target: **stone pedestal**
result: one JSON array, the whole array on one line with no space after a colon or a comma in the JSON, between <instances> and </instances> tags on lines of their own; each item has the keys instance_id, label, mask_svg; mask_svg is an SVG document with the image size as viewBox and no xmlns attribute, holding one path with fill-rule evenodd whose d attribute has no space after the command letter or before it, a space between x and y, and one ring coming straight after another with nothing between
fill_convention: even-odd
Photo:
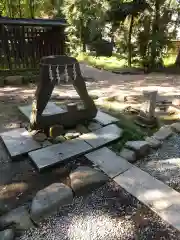
<instances>
[{"instance_id":1,"label":"stone pedestal","mask_svg":"<svg viewBox=\"0 0 180 240\"><path fill-rule=\"evenodd\" d=\"M157 123L155 115L156 101L157 95L157 91L144 91L143 94L145 99L146 99L144 103L143 103L141 108L140 111L139 115L137 116L136 123L144 127L155 127L155 126Z\"/></svg>"}]
</instances>

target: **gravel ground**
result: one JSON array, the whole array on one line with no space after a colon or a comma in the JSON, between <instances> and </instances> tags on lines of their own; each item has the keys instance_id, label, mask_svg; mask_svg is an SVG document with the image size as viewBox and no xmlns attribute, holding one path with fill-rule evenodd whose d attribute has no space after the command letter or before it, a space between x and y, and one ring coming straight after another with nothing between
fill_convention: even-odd
<instances>
[{"instance_id":1,"label":"gravel ground","mask_svg":"<svg viewBox=\"0 0 180 240\"><path fill-rule=\"evenodd\" d=\"M58 214L45 220L45 221L40 224L38 228L34 228L26 232L21 236L15 239L17 240L60 240L137 240L166 239L171 240L176 239L180 239L180 233L162 221L157 215L153 213L143 205L136 199L126 192L114 182L110 182L92 193L90 196L75 198L73 204L61 209Z\"/></svg>"},{"instance_id":2,"label":"gravel ground","mask_svg":"<svg viewBox=\"0 0 180 240\"><path fill-rule=\"evenodd\" d=\"M173 136L168 139L164 141L162 147L157 150L153 150L149 155L140 161L137 162L136 165L156 178L162 181L178 191L180 191L180 135L176 134L173 135Z\"/></svg>"}]
</instances>

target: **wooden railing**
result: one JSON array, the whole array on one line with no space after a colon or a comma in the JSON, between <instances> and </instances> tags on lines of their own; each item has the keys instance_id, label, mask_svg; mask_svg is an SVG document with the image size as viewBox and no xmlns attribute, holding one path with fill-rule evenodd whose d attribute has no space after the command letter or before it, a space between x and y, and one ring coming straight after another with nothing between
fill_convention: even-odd
<instances>
[{"instance_id":1,"label":"wooden railing","mask_svg":"<svg viewBox=\"0 0 180 240\"><path fill-rule=\"evenodd\" d=\"M11 71L16 70L31 69L35 69L39 68L39 64L40 60L43 56L56 55L65 55L65 38L64 29L66 25L64 22L58 20L30 19L16 19L2 18L1 16L0 21L0 70L9 70Z\"/></svg>"}]
</instances>

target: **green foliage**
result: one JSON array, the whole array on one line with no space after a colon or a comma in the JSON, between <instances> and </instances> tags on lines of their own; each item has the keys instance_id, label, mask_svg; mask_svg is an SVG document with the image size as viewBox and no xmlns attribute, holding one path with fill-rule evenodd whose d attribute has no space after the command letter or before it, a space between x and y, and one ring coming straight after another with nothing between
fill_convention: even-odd
<instances>
[{"instance_id":1,"label":"green foliage","mask_svg":"<svg viewBox=\"0 0 180 240\"><path fill-rule=\"evenodd\" d=\"M52 18L61 17L65 17L69 25L66 30L68 41L67 43L72 54L82 51L86 51L86 46L91 43L98 42L107 37L115 44L117 52L122 55L123 59L127 59L128 52L133 60L140 60L140 64L148 65L152 66L162 62L162 58L166 57L172 39L175 39L179 25L180 6L176 0L107 0L51 0L0 0L0 12L2 16L17 17L48 17ZM132 20L131 15L133 18L132 24L130 21Z\"/></svg>"},{"instance_id":2,"label":"green foliage","mask_svg":"<svg viewBox=\"0 0 180 240\"><path fill-rule=\"evenodd\" d=\"M71 33L69 34L69 38L71 45L74 44L72 40L74 40L71 35L74 35L79 39L83 46L82 50L84 50L85 46L88 42L101 37L102 33L101 33L104 26L104 15L106 11L107 6L107 2L106 1L94 0L85 0L87 1L81 0L74 0L70 1L68 0L64 0L64 4L62 8L64 15L68 22L70 26L68 29Z\"/></svg>"}]
</instances>

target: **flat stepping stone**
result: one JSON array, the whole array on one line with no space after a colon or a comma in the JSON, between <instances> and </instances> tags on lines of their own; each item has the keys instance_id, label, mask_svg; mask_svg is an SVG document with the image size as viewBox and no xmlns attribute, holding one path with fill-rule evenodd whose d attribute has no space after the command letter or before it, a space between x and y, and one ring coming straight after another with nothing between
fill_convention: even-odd
<instances>
[{"instance_id":1,"label":"flat stepping stone","mask_svg":"<svg viewBox=\"0 0 180 240\"><path fill-rule=\"evenodd\" d=\"M162 182L156 179L149 174L143 171L135 166L132 167L132 168L114 178L114 181L144 204L157 214L165 221L180 231L180 193L179 193Z\"/></svg>"},{"instance_id":2,"label":"flat stepping stone","mask_svg":"<svg viewBox=\"0 0 180 240\"><path fill-rule=\"evenodd\" d=\"M112 124L107 126L106 126L93 132L81 135L79 138L80 139L82 139L92 146L92 147L97 148L105 145L111 142L120 138L121 138L123 132L124 131L117 126L118 125Z\"/></svg>"},{"instance_id":3,"label":"flat stepping stone","mask_svg":"<svg viewBox=\"0 0 180 240\"><path fill-rule=\"evenodd\" d=\"M99 187L105 183L109 180L108 176L103 173L99 170L95 169L85 166L80 166L72 172L70 173L71 187L75 193L76 195L80 195L84 193L84 192L88 193L98 187Z\"/></svg>"},{"instance_id":4,"label":"flat stepping stone","mask_svg":"<svg viewBox=\"0 0 180 240\"><path fill-rule=\"evenodd\" d=\"M92 148L91 146L81 139L77 138L76 139L70 140L63 143L56 144L51 146L34 151L28 153L28 155L32 160L37 167L39 171L43 170L45 168L52 166L56 164L64 161L72 157L74 157L78 155L83 154L91 150Z\"/></svg>"},{"instance_id":5,"label":"flat stepping stone","mask_svg":"<svg viewBox=\"0 0 180 240\"><path fill-rule=\"evenodd\" d=\"M26 230L34 226L30 218L30 216L26 207L22 206L15 209L14 209L5 215L4 214L1 218L0 216L0 229L2 229L12 225L15 225L16 229L19 230Z\"/></svg>"},{"instance_id":6,"label":"flat stepping stone","mask_svg":"<svg viewBox=\"0 0 180 240\"><path fill-rule=\"evenodd\" d=\"M37 222L44 218L49 216L54 213L61 207L68 204L72 203L73 197L73 193L70 187L66 186L65 184L59 183L54 183L44 189L39 191L34 198L32 202L31 209L31 217L34 222Z\"/></svg>"},{"instance_id":7,"label":"flat stepping stone","mask_svg":"<svg viewBox=\"0 0 180 240\"><path fill-rule=\"evenodd\" d=\"M162 142L156 139L152 136L150 137L146 137L145 141L146 141L151 148L156 149L160 147L162 143L160 143Z\"/></svg>"},{"instance_id":8,"label":"flat stepping stone","mask_svg":"<svg viewBox=\"0 0 180 240\"><path fill-rule=\"evenodd\" d=\"M164 126L160 128L153 136L154 138L160 141L162 141L166 139L172 135L173 133L173 132L170 126Z\"/></svg>"},{"instance_id":9,"label":"flat stepping stone","mask_svg":"<svg viewBox=\"0 0 180 240\"><path fill-rule=\"evenodd\" d=\"M61 113L66 112L65 110L58 106L54 103L52 102L48 102L48 103L44 110L42 114L42 116L50 116L52 115ZM32 109L32 105L29 105L25 106L20 106L18 107L20 111L24 114L27 119L30 120L30 117Z\"/></svg>"},{"instance_id":10,"label":"flat stepping stone","mask_svg":"<svg viewBox=\"0 0 180 240\"><path fill-rule=\"evenodd\" d=\"M41 147L40 143L36 142L33 138L25 128L19 128L14 130L6 132L0 134L1 138L7 149L11 157L14 158L27 153L30 151L35 150L41 148Z\"/></svg>"},{"instance_id":11,"label":"flat stepping stone","mask_svg":"<svg viewBox=\"0 0 180 240\"><path fill-rule=\"evenodd\" d=\"M7 229L3 231L0 231L0 240L13 240L15 235L14 231L11 229Z\"/></svg>"},{"instance_id":12,"label":"flat stepping stone","mask_svg":"<svg viewBox=\"0 0 180 240\"><path fill-rule=\"evenodd\" d=\"M121 157L116 155L116 153L105 147L87 154L84 156L87 158L96 165L110 177L113 178L119 174L123 172L124 172L131 167L131 163L130 165L125 159Z\"/></svg>"},{"instance_id":13,"label":"flat stepping stone","mask_svg":"<svg viewBox=\"0 0 180 240\"><path fill-rule=\"evenodd\" d=\"M136 156L139 157L137 158L145 156L148 152L149 150L149 146L147 142L145 141L129 141L125 143L125 147L129 149L133 150L136 152Z\"/></svg>"},{"instance_id":14,"label":"flat stepping stone","mask_svg":"<svg viewBox=\"0 0 180 240\"><path fill-rule=\"evenodd\" d=\"M123 148L120 153L120 156L130 162L133 163L136 161L136 153L132 150L125 148Z\"/></svg>"},{"instance_id":15,"label":"flat stepping stone","mask_svg":"<svg viewBox=\"0 0 180 240\"><path fill-rule=\"evenodd\" d=\"M99 110L98 111L96 117L94 119L98 122L103 125L108 125L112 123L119 122L119 119L116 118L110 115Z\"/></svg>"}]
</instances>

